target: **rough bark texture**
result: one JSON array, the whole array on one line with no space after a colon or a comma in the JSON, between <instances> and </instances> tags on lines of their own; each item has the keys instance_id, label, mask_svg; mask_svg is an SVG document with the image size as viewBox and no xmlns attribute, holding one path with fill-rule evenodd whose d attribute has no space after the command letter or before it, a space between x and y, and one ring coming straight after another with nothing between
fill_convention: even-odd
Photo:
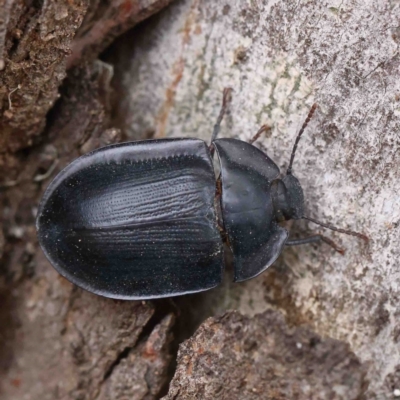
<instances>
[{"instance_id":1,"label":"rough bark texture","mask_svg":"<svg viewBox=\"0 0 400 400\"><path fill-rule=\"evenodd\" d=\"M40 2L17 0L0 0L0 7L0 170L0 182L7 183L16 178L18 160L15 155L17 151L32 145L34 141L44 128L46 114L53 105L58 96L58 88L65 76L66 59L69 53L72 40L85 15L89 0L78 0L73 2L66 0L51 1L47 0Z\"/></svg>"},{"instance_id":2,"label":"rough bark texture","mask_svg":"<svg viewBox=\"0 0 400 400\"><path fill-rule=\"evenodd\" d=\"M90 60L96 58L98 54L106 48L115 38L156 12L168 5L172 0L92 0L91 6L79 31L72 45L72 52L68 61L69 68L84 60Z\"/></svg>"},{"instance_id":3,"label":"rough bark texture","mask_svg":"<svg viewBox=\"0 0 400 400\"><path fill-rule=\"evenodd\" d=\"M173 322L174 317L170 314L163 319L153 330L147 340L139 345L134 350L130 351L128 356L119 363L106 383L102 386L99 400L119 399L134 400L147 400L159 398L160 391L167 382L167 377L166 373L172 358L170 352L169 343L170 332Z\"/></svg>"},{"instance_id":4,"label":"rough bark texture","mask_svg":"<svg viewBox=\"0 0 400 400\"><path fill-rule=\"evenodd\" d=\"M167 5L172 0L48 0L40 1L0 0L0 184L7 187L14 182L19 171L19 161L21 157L17 152L38 142L45 126L46 116L59 96L58 89L66 75L66 68L76 65L84 60L94 60L103 49L117 36Z\"/></svg>"},{"instance_id":5,"label":"rough bark texture","mask_svg":"<svg viewBox=\"0 0 400 400\"><path fill-rule=\"evenodd\" d=\"M43 191L49 171L58 170L80 154L119 139L119 131L114 129L104 130L107 123L107 94L110 70L99 61L92 66L74 70L66 82L62 100L55 111L54 122L48 126L46 144L35 149L26 160L26 166L20 174L20 183L3 194L4 218L5 230L7 239L1 289L2 295L2 306L0 318L2 328L1 365L2 379L1 390L2 398L47 399L80 399L109 398L104 393L121 390L117 384L126 374L119 364L120 360L142 357L140 372L131 376L130 385L142 387L137 399L155 399L164 387L169 363L169 332L173 322L171 315L157 325L157 318L150 321L155 309L150 303L113 301L92 295L75 288L53 270L38 247L34 225L35 208Z\"/></svg>"},{"instance_id":6,"label":"rough bark texture","mask_svg":"<svg viewBox=\"0 0 400 400\"><path fill-rule=\"evenodd\" d=\"M399 4L388 1L250 1L179 0L147 22L119 38L101 61L95 60L97 54L115 36L169 1L92 1L75 42L71 42L85 14L88 1L36 1L0 0L0 108L0 255L1 265L0 288L0 366L2 399L156 399L167 393L176 342L171 343L171 331L178 342L188 337L205 318L234 308L241 312L206 321L195 336L182 346L176 373L167 398L194 398L201 393L210 393L211 398L296 398L296 391L306 398L340 398L393 399L400 394L399 332L400 188L400 153ZM294 137L314 100L320 106L301 142L293 168L305 191L308 215L366 233L371 239L368 246L351 237L324 231L347 250L345 258L323 244L286 249L276 264L260 277L242 284L233 284L229 267L224 285L207 293L151 303L121 302L99 298L74 288L53 270L38 247L34 225L37 204L50 179L74 158L97 147L129 138L193 136L209 140L219 109L222 89L228 85L235 89L230 113L224 121L221 136L249 139L264 122L273 129L256 143L282 167L286 167ZM291 227L294 237L311 233L316 227L302 222ZM92 61L71 69L59 92L67 61L73 66L81 56ZM268 309L280 310L286 322L275 313L263 313Z\"/></svg>"},{"instance_id":7,"label":"rough bark texture","mask_svg":"<svg viewBox=\"0 0 400 400\"><path fill-rule=\"evenodd\" d=\"M63 85L61 98L49 116L46 129L42 132L46 115L58 93L58 86L65 75L65 51L54 67L61 71L57 79L43 72L45 65L38 61L49 50L44 43L42 48L29 37L25 50L32 54L37 51L37 59L28 66L37 68L38 78L36 82L31 69L24 72L33 92L44 90L43 81L49 79L51 88L44 106L35 96L27 100L22 110L22 103L13 103L20 119L0 127L0 135L5 164L0 165L2 183L1 190L0 255L1 265L0 298L2 306L0 312L1 339L0 352L0 395L2 399L75 399L114 398L113 393L124 393L119 382L125 381L129 388L138 387L134 399L156 399L165 388L170 362L170 333L174 318L170 315L161 320L151 303L112 301L91 295L73 287L53 270L38 247L34 223L38 202L51 177L76 157L95 148L121 140L120 130L109 128L110 82L113 72L112 66L99 61L71 70ZM35 31L49 25L58 3L47 4L51 14L31 21ZM127 380L123 365L135 357L141 368ZM32 144L28 137L39 134L43 143L24 153L14 153ZM6 81L14 79L11 60L6 60L6 67L1 78ZM39 107L37 125L32 124L30 112ZM21 15L28 19L27 10L21 10ZM15 12L14 5L10 3L10 13ZM15 128L21 132L21 136L15 135ZM68 2L71 6L79 3ZM52 42L51 46L60 45Z\"/></svg>"},{"instance_id":8,"label":"rough bark texture","mask_svg":"<svg viewBox=\"0 0 400 400\"><path fill-rule=\"evenodd\" d=\"M353 400L363 398L366 386L363 369L358 359L349 349L348 345L332 339L323 339L311 331L303 328L290 328L285 324L283 316L278 312L268 311L251 318L245 317L236 312L229 312L220 317L207 319L193 337L179 347L177 371L171 383L169 393L164 400L181 399L253 399L276 400L280 399L315 400L333 399Z\"/></svg>"},{"instance_id":9,"label":"rough bark texture","mask_svg":"<svg viewBox=\"0 0 400 400\"><path fill-rule=\"evenodd\" d=\"M115 109L113 124L132 139L152 132L158 137L192 136L209 140L219 110L222 88L229 86L234 89L231 114L223 124L221 136L249 139L263 123L270 125L273 129L256 143L284 169L287 165L294 138L313 102L320 104L316 113L301 141L294 165L294 172L305 190L307 214L321 220L363 232L371 238L368 245L357 239L327 231L301 221L292 225L292 235L299 237L315 232L322 232L347 250L344 258L325 244L286 249L278 262L266 273L250 282L238 285L227 284L225 290L209 294L213 301L205 303L217 313L231 307L249 315L274 307L283 311L290 323L311 325L316 332L349 343L361 361L368 364L369 399L391 399L400 389L398 377L399 303L400 182L399 41L398 23L400 16L399 4L388 1L373 2L339 1L236 1L187 0L177 2L138 32L134 47L128 35L114 47L116 74L115 84L118 89L118 105Z\"/></svg>"}]
</instances>

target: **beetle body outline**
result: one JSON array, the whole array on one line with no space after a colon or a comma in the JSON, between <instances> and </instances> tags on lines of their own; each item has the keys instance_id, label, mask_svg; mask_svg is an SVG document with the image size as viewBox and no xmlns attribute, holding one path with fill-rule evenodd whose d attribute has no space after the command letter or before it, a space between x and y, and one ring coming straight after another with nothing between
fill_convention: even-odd
<instances>
[{"instance_id":1,"label":"beetle body outline","mask_svg":"<svg viewBox=\"0 0 400 400\"><path fill-rule=\"evenodd\" d=\"M285 245L294 245L323 240L341 252L332 241L320 235L293 241L288 240L289 232L278 223L286 220L304 218L304 197L300 182L290 173L297 144L316 107L312 108L296 139L287 173L283 177L278 167L266 154L251 144L237 139L216 139L225 108L226 92L224 92L224 104L214 130L211 146L199 139L155 139L110 145L81 156L59 173L46 190L39 208L36 223L39 242L47 257L58 272L72 282L89 291L109 298L139 300L176 296L208 290L221 283L224 264L222 240L225 236L234 256L234 280L240 282L257 276L274 263ZM212 162L215 149L217 153L221 171L221 176L216 178ZM364 235L349 231L338 230L365 239ZM321 224L333 230L339 229ZM223 226L219 226L218 221L223 221Z\"/></svg>"}]
</instances>

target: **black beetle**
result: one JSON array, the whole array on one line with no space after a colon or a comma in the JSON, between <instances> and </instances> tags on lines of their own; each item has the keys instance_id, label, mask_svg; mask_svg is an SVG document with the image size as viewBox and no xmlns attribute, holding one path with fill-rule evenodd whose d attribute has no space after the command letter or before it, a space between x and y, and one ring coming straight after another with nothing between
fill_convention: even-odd
<instances>
[{"instance_id":1,"label":"black beetle","mask_svg":"<svg viewBox=\"0 0 400 400\"><path fill-rule=\"evenodd\" d=\"M211 289L221 282L224 263L223 240L228 243L233 253L235 281L243 281L259 275L277 259L284 245L295 245L322 240L341 251L332 241L320 235L289 241L287 230L279 225L281 221L305 218L303 192L298 180L291 173L297 144L316 107L312 108L296 139L286 176L282 176L277 165L263 152L251 144L267 127L263 126L250 143L234 139L217 139L219 128L229 100L230 89L225 89L223 99L223 105L214 129L210 146L200 139L168 139L139 141L107 146L80 157L60 172L47 189L38 210L37 227L39 241L47 257L59 273L75 284L93 293L117 299L147 299L174 296ZM216 180L212 162L214 150L218 153L221 172ZM340 230L309 218L309 220L331 229L367 239L364 235L355 232Z\"/></svg>"}]
</instances>

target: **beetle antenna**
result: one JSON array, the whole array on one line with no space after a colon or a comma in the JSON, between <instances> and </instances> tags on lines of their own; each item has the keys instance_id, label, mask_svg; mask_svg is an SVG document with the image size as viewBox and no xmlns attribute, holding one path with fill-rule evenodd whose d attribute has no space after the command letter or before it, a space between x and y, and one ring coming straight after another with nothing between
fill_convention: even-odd
<instances>
[{"instance_id":1,"label":"beetle antenna","mask_svg":"<svg viewBox=\"0 0 400 400\"><path fill-rule=\"evenodd\" d=\"M314 103L309 112L306 119L297 135L292 151L289 166L287 170L287 175L290 175L292 172L292 166L294 159L297 147L301 137L304 131L311 119L317 107L317 103Z\"/></svg>"},{"instance_id":2,"label":"beetle antenna","mask_svg":"<svg viewBox=\"0 0 400 400\"><path fill-rule=\"evenodd\" d=\"M309 221L328 229L342 233L360 238L368 242L369 238L365 235L361 233L355 232L354 231L337 228L329 224L323 223L310 217L303 216L302 218Z\"/></svg>"}]
</instances>

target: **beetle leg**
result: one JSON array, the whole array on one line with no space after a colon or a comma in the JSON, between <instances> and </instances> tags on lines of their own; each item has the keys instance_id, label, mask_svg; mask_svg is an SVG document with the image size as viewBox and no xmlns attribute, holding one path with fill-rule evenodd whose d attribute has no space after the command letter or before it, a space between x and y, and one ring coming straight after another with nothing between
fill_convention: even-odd
<instances>
[{"instance_id":1,"label":"beetle leg","mask_svg":"<svg viewBox=\"0 0 400 400\"><path fill-rule=\"evenodd\" d=\"M231 98L232 88L224 88L223 92L223 96L222 105L215 125L214 126L213 132L210 145L210 150L213 154L214 148L213 143L215 139L216 139L218 135L220 130L220 126L224 116L226 114Z\"/></svg>"},{"instance_id":2,"label":"beetle leg","mask_svg":"<svg viewBox=\"0 0 400 400\"><path fill-rule=\"evenodd\" d=\"M248 141L248 143L253 144L261 135L263 133L267 131L271 130L271 127L267 125L262 125L255 135Z\"/></svg>"},{"instance_id":3,"label":"beetle leg","mask_svg":"<svg viewBox=\"0 0 400 400\"><path fill-rule=\"evenodd\" d=\"M317 234L319 235L315 235L304 238L298 239L294 239L286 241L285 245L290 246L300 245L305 244L323 241L332 247L338 252L343 255L346 252L334 242L330 239L322 235Z\"/></svg>"}]
</instances>

